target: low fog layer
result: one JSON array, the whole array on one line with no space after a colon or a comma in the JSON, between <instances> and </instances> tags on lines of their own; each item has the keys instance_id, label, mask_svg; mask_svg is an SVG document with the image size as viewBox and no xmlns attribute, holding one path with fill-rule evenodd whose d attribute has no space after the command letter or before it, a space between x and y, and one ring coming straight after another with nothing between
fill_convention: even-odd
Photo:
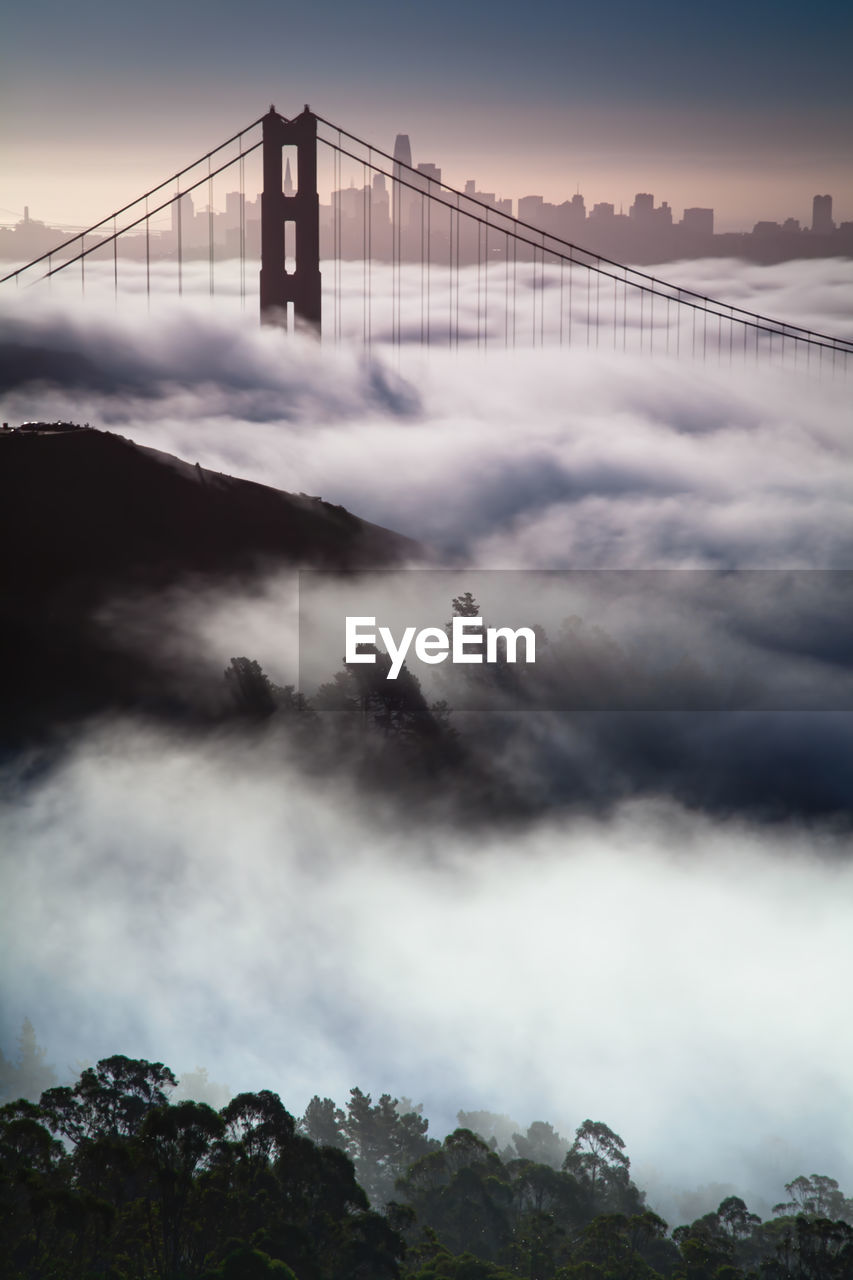
<instances>
[{"instance_id":1,"label":"low fog layer","mask_svg":"<svg viewBox=\"0 0 853 1280\"><path fill-rule=\"evenodd\" d=\"M2 966L6 1045L27 1013L59 1067L118 1051L178 1064L199 1063L236 1089L273 1087L297 1113L314 1092L344 1099L352 1083L422 1100L440 1133L462 1107L551 1120L565 1133L588 1115L604 1119L624 1137L640 1176L688 1188L709 1181L735 1181L744 1194L778 1200L783 1182L813 1168L851 1183L851 1028L838 1003L853 957L849 920L853 870L840 840L795 826L764 832L733 820L711 823L664 801L623 807L607 821L543 822L525 834L463 836L408 827L402 814L333 786L312 785L263 753L169 738L124 722L88 733L62 768L36 785L3 816L7 854Z\"/></svg>"},{"instance_id":2,"label":"low fog layer","mask_svg":"<svg viewBox=\"0 0 853 1280\"><path fill-rule=\"evenodd\" d=\"M849 379L772 368L658 359L584 346L482 351L471 341L454 352L375 346L369 360L361 347L286 341L235 307L216 312L198 298L194 307L111 311L31 290L3 312L0 337L17 348L5 361L3 419L68 417L108 428L218 470L323 497L434 546L439 557L490 567L850 567L851 561ZM827 332L849 333L853 264L796 262L765 269L724 262L673 265L678 281Z\"/></svg>"},{"instance_id":3,"label":"low fog layer","mask_svg":"<svg viewBox=\"0 0 853 1280\"><path fill-rule=\"evenodd\" d=\"M9 1049L26 1014L59 1068L116 1051L163 1060L177 1069L199 1062L235 1089L274 1087L295 1112L316 1092L342 1100L352 1083L424 1102L438 1133L453 1125L457 1107L551 1120L563 1133L588 1116L607 1121L625 1140L641 1185L735 1183L740 1194L774 1203L797 1173L827 1172L851 1190L851 1033L838 999L852 960L850 841L826 828L793 820L770 828L690 811L657 784L654 798L620 805L607 818L547 816L512 836L414 828L390 803L356 797L343 783L310 784L277 754L175 736L121 721L84 731L58 767L41 775L12 765L4 816L3 1042ZM114 430L191 462L345 504L357 514L431 544L435 559L483 567L851 568L849 380L579 349L456 352L375 349L287 341L249 316L167 308L116 314L54 297L8 304L0 324L7 355L2 419L69 418ZM680 281L829 332L850 332L851 264L685 264ZM177 603L175 628L185 651L216 669L235 651L259 658L277 679L293 679L293 595ZM728 750L732 769L760 772L779 793L813 774L836 775L850 728L850 714L791 729L806 763L768 753L778 735L769 725ZM539 783L554 749L533 726L517 750L517 776ZM117 602L111 625L143 631L151 623Z\"/></svg>"}]
</instances>

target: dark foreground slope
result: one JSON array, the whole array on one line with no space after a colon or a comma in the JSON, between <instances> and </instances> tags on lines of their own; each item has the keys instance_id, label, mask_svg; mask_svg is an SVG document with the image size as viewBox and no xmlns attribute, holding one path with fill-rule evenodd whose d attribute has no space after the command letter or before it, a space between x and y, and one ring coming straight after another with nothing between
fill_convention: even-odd
<instances>
[{"instance_id":1,"label":"dark foreground slope","mask_svg":"<svg viewBox=\"0 0 853 1280\"><path fill-rule=\"evenodd\" d=\"M417 544L319 499L285 493L270 487L205 470L107 432L83 429L62 434L14 432L0 436L0 529L4 551L4 585L29 593L72 579L99 589L114 580L126 582L129 577L151 584L168 582L187 572L225 575L256 570L263 561L342 569L390 566L416 554Z\"/></svg>"},{"instance_id":2,"label":"dark foreground slope","mask_svg":"<svg viewBox=\"0 0 853 1280\"><path fill-rule=\"evenodd\" d=\"M156 610L157 593L186 581L199 585L246 583L265 571L292 566L347 570L391 566L418 555L417 544L324 501L211 472L106 432L83 429L64 433L0 433L0 635L2 738L6 745L55 723L110 706L151 706L157 702L157 659L124 650L97 625L98 610L113 596L144 593Z\"/></svg>"}]
</instances>

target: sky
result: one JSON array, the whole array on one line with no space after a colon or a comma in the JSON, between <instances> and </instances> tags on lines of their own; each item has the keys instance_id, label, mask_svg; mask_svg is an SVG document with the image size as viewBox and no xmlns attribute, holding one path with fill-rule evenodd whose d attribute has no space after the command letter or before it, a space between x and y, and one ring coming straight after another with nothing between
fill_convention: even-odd
<instances>
[{"instance_id":1,"label":"sky","mask_svg":"<svg viewBox=\"0 0 853 1280\"><path fill-rule=\"evenodd\" d=\"M355 6L324 1L308 6L249 0L242 5L155 0L145 6L84 0L71 9L56 0L37 0L5 14L1 75L4 115L0 220L13 222L28 204L32 218L77 225L94 222L262 114L271 103L288 116L305 104L387 150L400 130L411 135L415 162L434 161L454 186L474 177L481 189L516 198L534 192L559 202L580 187L587 201L629 205L636 191L650 191L680 212L686 205L716 208L718 229L748 229L759 219L810 218L814 193L834 194L836 220L853 219L853 158L849 123L853 101L849 72L853 17L842 0L822 0L806 9L793 3L637 4L619 0L602 5L485 2L415 5L376 0Z\"/></svg>"}]
</instances>

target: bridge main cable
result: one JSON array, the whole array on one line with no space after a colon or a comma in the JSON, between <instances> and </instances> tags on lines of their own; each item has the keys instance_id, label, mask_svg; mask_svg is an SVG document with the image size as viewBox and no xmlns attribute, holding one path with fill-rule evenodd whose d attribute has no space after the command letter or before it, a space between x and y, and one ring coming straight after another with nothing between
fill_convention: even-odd
<instances>
[{"instance_id":1,"label":"bridge main cable","mask_svg":"<svg viewBox=\"0 0 853 1280\"><path fill-rule=\"evenodd\" d=\"M629 267L498 210L486 203L434 178L429 179L430 185L439 187L454 199L448 199L424 188L422 175L409 165L324 117L316 115L318 122L390 162L391 171L373 163L369 165L374 171L448 209L538 250L648 294L751 328L806 344L853 355L853 339L839 338L745 309L663 280L633 267ZM323 144L360 164L364 159L329 139L317 136ZM460 207L459 200L478 207L482 214ZM408 181L399 175L404 168L410 172L414 181ZM522 228L526 235L514 228Z\"/></svg>"},{"instance_id":2,"label":"bridge main cable","mask_svg":"<svg viewBox=\"0 0 853 1280\"><path fill-rule=\"evenodd\" d=\"M0 278L0 284L12 279L44 261L48 260L70 246L90 235L184 176L262 123L263 116L255 120L198 159L83 231L76 233L68 239L13 271ZM238 161L242 157L261 147L260 141L211 172L206 172L203 178L181 191L177 192L169 199L119 230L102 238L91 248L67 260L59 267L46 273L41 280L79 261L90 253L110 243L171 205L176 200L191 192Z\"/></svg>"}]
</instances>

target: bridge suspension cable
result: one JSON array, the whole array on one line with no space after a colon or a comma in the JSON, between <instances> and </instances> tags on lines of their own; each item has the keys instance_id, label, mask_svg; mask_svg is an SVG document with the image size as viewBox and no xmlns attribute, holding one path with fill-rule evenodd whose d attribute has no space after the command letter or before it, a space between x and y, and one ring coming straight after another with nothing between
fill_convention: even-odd
<instances>
[{"instance_id":1,"label":"bridge suspension cable","mask_svg":"<svg viewBox=\"0 0 853 1280\"><path fill-rule=\"evenodd\" d=\"M291 121L273 109L133 201L3 277L0 283L28 283L30 271L49 281L79 261L81 291L89 286L88 261L111 253L111 285L117 301L119 290L119 239L128 236L126 254L144 259L144 289L150 305L156 257L176 260L178 294L185 293L185 258L201 259L201 242L206 235L207 293L217 294L216 270L220 257L239 256L239 299L245 308L248 246L245 160L265 144L252 133L262 125L267 139L258 249L276 265L267 274L267 313L274 313L276 296L288 297L287 310L304 305L292 281L314 279L314 329L325 306L327 336L339 341L440 344L454 350L466 343L486 351L495 346L579 346L731 364L766 361L778 366L833 374L850 370L853 342L723 301L611 259L517 217L471 188L464 193L444 182L433 166L416 167L308 109ZM239 173L238 216L227 199L225 252L216 251L213 181L236 164ZM295 149L305 173L294 189L281 190L281 147ZM316 152L321 143L331 158L330 205L321 207L316 182ZM188 197L206 187L208 212L185 224ZM152 241L151 220L172 209L172 229ZM191 276L196 293L203 276L198 269ZM222 160L222 153L236 144L236 153ZM349 169L350 189L344 188L344 169ZM286 266L295 259L295 276Z\"/></svg>"},{"instance_id":2,"label":"bridge suspension cable","mask_svg":"<svg viewBox=\"0 0 853 1280\"><path fill-rule=\"evenodd\" d=\"M546 294L556 286L560 301L556 317L556 342L572 344L580 321L585 345L601 347L604 339L627 350L630 328L635 328L640 354L688 354L697 359L733 362L738 357L802 358L809 365L814 351L822 368L823 361L846 368L853 342L722 301L613 260L526 222L409 165L320 115L316 120L333 135L318 134L318 141L335 153L338 176L342 157L391 181L396 211L403 206L402 191L419 203L418 226L432 225L431 209L446 210L446 234L437 238L446 244L450 302L447 345L459 346L460 269L465 265L464 227L476 228L475 240L466 247L475 278L468 285L476 303L471 335L477 346L487 347L492 333L489 323L490 287L494 298L494 270L503 263L504 345L518 345L519 262L530 263L530 341L533 346L546 344ZM431 290L435 235L420 232L420 251L410 256L421 276L419 335L429 345L432 330L431 307L425 304ZM405 256L400 245L406 230L404 219L394 216L391 229L392 308L390 341L401 342L400 277ZM340 200L336 230L337 259L341 258Z\"/></svg>"},{"instance_id":3,"label":"bridge suspension cable","mask_svg":"<svg viewBox=\"0 0 853 1280\"><path fill-rule=\"evenodd\" d=\"M81 286L85 292L85 263L88 258L112 246L114 290L118 292L118 240L138 228L144 227L146 294L151 297L151 253L150 220L175 205L177 273L179 294L183 293L183 201L193 192L206 186L208 191L208 254L210 295L214 294L213 180L236 164L240 166L240 222L239 245L241 269L241 295L245 299L245 193L244 166L245 157L258 150L263 143L260 139L247 147L244 142L245 136L262 123L260 117L194 161L95 223L0 278L0 285L12 281L17 284L37 266L47 265L42 274L27 283L34 284L41 280L49 279L79 262L81 267ZM238 153L213 168L212 159L234 143L238 145ZM206 164L202 176L181 188L181 179ZM151 198L174 185L178 189L152 207ZM141 214L119 226L117 219L143 205ZM93 236L98 238L87 247L85 238ZM56 265L53 260L61 256L62 260Z\"/></svg>"}]
</instances>

